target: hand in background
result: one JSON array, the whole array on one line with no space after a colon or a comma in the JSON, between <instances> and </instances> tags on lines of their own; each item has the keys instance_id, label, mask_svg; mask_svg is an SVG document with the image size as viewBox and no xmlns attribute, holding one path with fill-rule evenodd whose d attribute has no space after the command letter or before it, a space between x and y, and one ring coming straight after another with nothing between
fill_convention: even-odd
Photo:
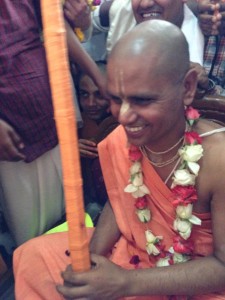
<instances>
[{"instance_id":1,"label":"hand in background","mask_svg":"<svg viewBox=\"0 0 225 300\"><path fill-rule=\"evenodd\" d=\"M17 161L24 160L25 156L21 153L21 151L24 147L20 137L10 125L2 120L0 120L0 160L9 161Z\"/></svg>"},{"instance_id":2,"label":"hand in background","mask_svg":"<svg viewBox=\"0 0 225 300\"><path fill-rule=\"evenodd\" d=\"M64 10L65 16L66 16L70 23L72 23L74 27L78 27L82 29L80 30L84 30L88 29L91 24L91 15L90 8L88 4L87 0L65 0L64 6Z\"/></svg>"},{"instance_id":3,"label":"hand in background","mask_svg":"<svg viewBox=\"0 0 225 300\"><path fill-rule=\"evenodd\" d=\"M217 1L203 0L199 0L198 5L198 18L200 26L204 35L208 36L211 35L217 35L219 34L224 35L225 33L224 31L225 27L225 4L224 0Z\"/></svg>"},{"instance_id":4,"label":"hand in background","mask_svg":"<svg viewBox=\"0 0 225 300\"><path fill-rule=\"evenodd\" d=\"M87 158L91 158L92 159L98 157L98 152L96 143L92 141L84 139L79 139L79 148L81 157Z\"/></svg>"}]
</instances>

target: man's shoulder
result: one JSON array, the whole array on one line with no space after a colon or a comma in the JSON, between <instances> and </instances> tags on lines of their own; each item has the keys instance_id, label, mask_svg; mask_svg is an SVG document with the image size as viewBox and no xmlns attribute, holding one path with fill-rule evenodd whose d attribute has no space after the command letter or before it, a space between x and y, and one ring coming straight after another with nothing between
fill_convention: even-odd
<instances>
[{"instance_id":1,"label":"man's shoulder","mask_svg":"<svg viewBox=\"0 0 225 300\"><path fill-rule=\"evenodd\" d=\"M99 149L100 148L104 148L107 147L107 148L112 150L115 148L122 148L126 147L127 142L126 135L124 129L121 125L119 125L103 140L98 144Z\"/></svg>"},{"instance_id":2,"label":"man's shoulder","mask_svg":"<svg viewBox=\"0 0 225 300\"><path fill-rule=\"evenodd\" d=\"M206 120L202 120L196 129L202 139L203 153L203 164L209 172L208 175L210 178L210 171L218 173L218 168L220 169L224 169L224 173L225 171L225 127L224 127L217 123L208 121Z\"/></svg>"},{"instance_id":3,"label":"man's shoulder","mask_svg":"<svg viewBox=\"0 0 225 300\"><path fill-rule=\"evenodd\" d=\"M223 124L218 123L215 121L205 120L201 120L197 126L196 125L196 130L202 138L204 144L206 145L214 143L216 147L217 143L220 146L225 146L225 126L223 126Z\"/></svg>"},{"instance_id":4,"label":"man's shoulder","mask_svg":"<svg viewBox=\"0 0 225 300\"><path fill-rule=\"evenodd\" d=\"M126 137L126 136L123 126L119 125L100 143L104 142L109 143L114 143L116 141L124 141Z\"/></svg>"}]
</instances>

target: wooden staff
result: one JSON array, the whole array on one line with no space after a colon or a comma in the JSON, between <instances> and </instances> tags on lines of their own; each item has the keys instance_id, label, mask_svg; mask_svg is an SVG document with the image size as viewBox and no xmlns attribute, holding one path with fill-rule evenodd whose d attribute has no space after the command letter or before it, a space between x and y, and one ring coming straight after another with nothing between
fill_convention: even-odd
<instances>
[{"instance_id":1,"label":"wooden staff","mask_svg":"<svg viewBox=\"0 0 225 300\"><path fill-rule=\"evenodd\" d=\"M73 102L73 95L71 85L71 78L69 68L67 46L64 19L61 6L61 0L41 0L41 4L43 27L43 31L51 90L53 102L54 112L60 147L63 175L63 179L65 200L67 220L68 221L69 247L71 255L72 264L74 271L85 271L90 269L90 258L87 235L85 225L85 218L83 200L82 182L80 166L80 160L78 146L77 130L75 114L75 110Z\"/></svg>"}]
</instances>

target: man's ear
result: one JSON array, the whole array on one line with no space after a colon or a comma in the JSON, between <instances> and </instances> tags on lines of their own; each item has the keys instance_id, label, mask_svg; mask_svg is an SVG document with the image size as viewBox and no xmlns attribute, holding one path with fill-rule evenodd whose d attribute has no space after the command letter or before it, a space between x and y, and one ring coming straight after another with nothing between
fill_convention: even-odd
<instances>
[{"instance_id":1,"label":"man's ear","mask_svg":"<svg viewBox=\"0 0 225 300\"><path fill-rule=\"evenodd\" d=\"M184 95L183 99L184 105L188 106L189 105L191 104L194 98L196 91L198 78L197 80L197 73L194 69L190 69L186 74L183 82L184 84Z\"/></svg>"}]
</instances>

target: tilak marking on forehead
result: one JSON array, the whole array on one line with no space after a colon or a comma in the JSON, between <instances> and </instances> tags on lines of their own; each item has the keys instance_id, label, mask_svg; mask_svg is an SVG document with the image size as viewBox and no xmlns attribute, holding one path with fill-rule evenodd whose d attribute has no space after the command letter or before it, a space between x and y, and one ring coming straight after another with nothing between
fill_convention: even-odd
<instances>
[{"instance_id":1,"label":"tilak marking on forehead","mask_svg":"<svg viewBox=\"0 0 225 300\"><path fill-rule=\"evenodd\" d=\"M129 109L130 108L130 104L127 100L125 91L124 80L124 74L123 70L119 70L119 91L121 95L122 103L120 110L120 115L124 115Z\"/></svg>"}]
</instances>

